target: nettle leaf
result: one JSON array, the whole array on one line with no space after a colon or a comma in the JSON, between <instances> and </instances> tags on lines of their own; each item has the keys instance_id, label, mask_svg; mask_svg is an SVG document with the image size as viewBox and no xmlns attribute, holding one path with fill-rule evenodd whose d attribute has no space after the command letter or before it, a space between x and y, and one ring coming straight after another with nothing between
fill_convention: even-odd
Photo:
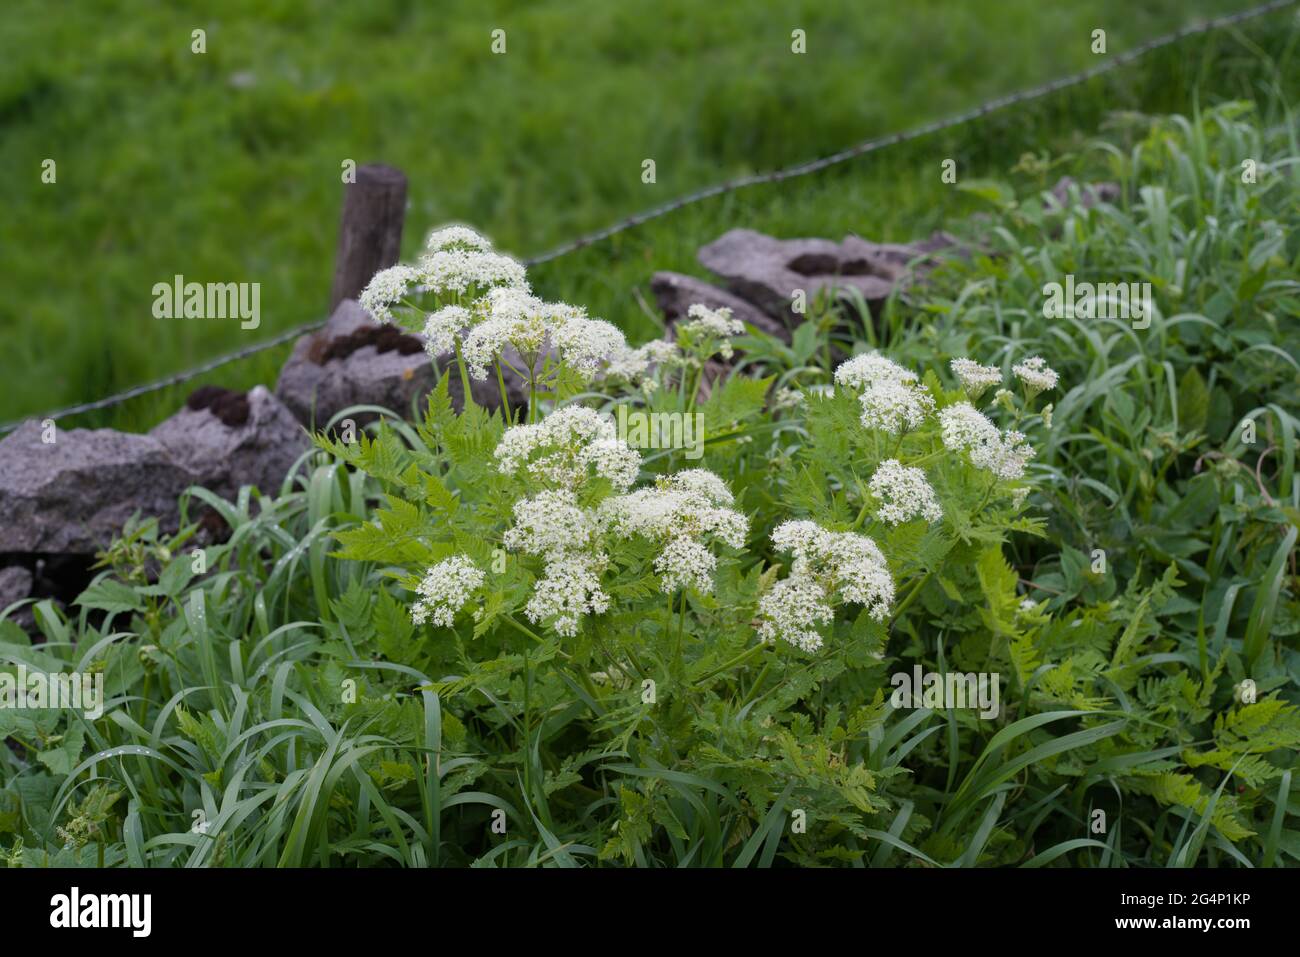
<instances>
[{"instance_id":1,"label":"nettle leaf","mask_svg":"<svg viewBox=\"0 0 1300 957\"><path fill-rule=\"evenodd\" d=\"M101 610L114 614L124 612L134 612L143 611L145 606L137 590L106 576L90 586L77 597L76 602L84 608Z\"/></svg>"},{"instance_id":2,"label":"nettle leaf","mask_svg":"<svg viewBox=\"0 0 1300 957\"><path fill-rule=\"evenodd\" d=\"M85 734L83 726L78 724L71 727L62 735L54 746L38 752L36 758L53 773L59 775L69 775L79 762L83 751Z\"/></svg>"}]
</instances>

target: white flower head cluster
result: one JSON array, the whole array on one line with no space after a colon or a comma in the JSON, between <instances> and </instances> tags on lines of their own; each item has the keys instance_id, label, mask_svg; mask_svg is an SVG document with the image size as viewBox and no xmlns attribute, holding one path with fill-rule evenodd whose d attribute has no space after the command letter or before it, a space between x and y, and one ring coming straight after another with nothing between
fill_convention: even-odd
<instances>
[{"instance_id":1,"label":"white flower head cluster","mask_svg":"<svg viewBox=\"0 0 1300 957\"><path fill-rule=\"evenodd\" d=\"M397 265L379 271L373 277L359 296L359 304L379 323L389 323L393 319L391 308L400 302L407 294L411 286L418 278L416 271L409 266Z\"/></svg>"},{"instance_id":2,"label":"white flower head cluster","mask_svg":"<svg viewBox=\"0 0 1300 957\"><path fill-rule=\"evenodd\" d=\"M562 304L551 304L534 297L525 289L502 286L491 289L475 303L474 310L479 320L465 336L462 345L462 353L470 374L477 379L486 379L490 366L507 346L513 346L530 364L541 351L560 314L578 314L581 310Z\"/></svg>"},{"instance_id":3,"label":"white flower head cluster","mask_svg":"<svg viewBox=\"0 0 1300 957\"><path fill-rule=\"evenodd\" d=\"M504 534L503 543L507 549L540 556L554 556L572 549L584 549L591 544L596 525L592 514L579 506L576 496L570 488L543 491L533 496L517 501L514 506L515 524Z\"/></svg>"},{"instance_id":4,"label":"white flower head cluster","mask_svg":"<svg viewBox=\"0 0 1300 957\"><path fill-rule=\"evenodd\" d=\"M622 378L634 384L649 386L654 380L650 378L656 368L680 365L684 359L677 342L664 339L650 341L634 349L625 346L620 350L616 350L612 353L606 370L608 375Z\"/></svg>"},{"instance_id":5,"label":"white flower head cluster","mask_svg":"<svg viewBox=\"0 0 1300 957\"><path fill-rule=\"evenodd\" d=\"M730 340L730 336L741 335L744 331L744 323L732 317L732 310L728 307L713 309L699 303L690 306L687 314L689 319L681 326L692 341L716 342L717 350L724 359L729 359L735 354Z\"/></svg>"},{"instance_id":6,"label":"white flower head cluster","mask_svg":"<svg viewBox=\"0 0 1300 957\"><path fill-rule=\"evenodd\" d=\"M1014 366L1012 371L1022 382L1031 397L1041 392L1054 389L1058 382L1058 374L1047 365L1045 360L1038 356L1031 356Z\"/></svg>"},{"instance_id":7,"label":"white flower head cluster","mask_svg":"<svg viewBox=\"0 0 1300 957\"><path fill-rule=\"evenodd\" d=\"M917 428L934 409L934 401L927 390L918 384L916 374L900 366L876 352L854 356L840 365L834 373L835 382L839 385L859 392L862 408L861 421L864 427L896 435Z\"/></svg>"},{"instance_id":8,"label":"white flower head cluster","mask_svg":"<svg viewBox=\"0 0 1300 957\"><path fill-rule=\"evenodd\" d=\"M565 637L576 636L581 618L589 614L601 614L609 608L609 598L600 585L600 575L607 559L602 553L570 550L550 555L546 561L544 576L536 584L534 593L525 608L525 615L536 625L549 620L557 633Z\"/></svg>"},{"instance_id":9,"label":"white flower head cluster","mask_svg":"<svg viewBox=\"0 0 1300 957\"><path fill-rule=\"evenodd\" d=\"M871 384L861 393L860 402L862 406L861 421L864 427L881 431L894 435L918 428L934 408L934 400L923 387L900 381L879 381Z\"/></svg>"},{"instance_id":10,"label":"white flower head cluster","mask_svg":"<svg viewBox=\"0 0 1300 957\"><path fill-rule=\"evenodd\" d=\"M433 232L429 237L426 248L415 269L420 282L436 295L454 294L460 296L470 292L480 294L494 287L503 286L528 290L524 267L514 259L493 250L489 241L466 226L452 226Z\"/></svg>"},{"instance_id":11,"label":"white flower head cluster","mask_svg":"<svg viewBox=\"0 0 1300 957\"><path fill-rule=\"evenodd\" d=\"M431 621L435 626L451 627L456 612L469 601L473 593L483 585L485 574L466 557L458 555L438 563L427 571L417 590L420 597L412 606L410 615L417 626Z\"/></svg>"},{"instance_id":12,"label":"white flower head cluster","mask_svg":"<svg viewBox=\"0 0 1300 957\"><path fill-rule=\"evenodd\" d=\"M819 629L833 621L833 612L823 586L812 577L792 575L787 578L776 582L760 600L758 607L761 619L757 632L763 640L770 642L780 638L809 653L818 651L823 646L823 639Z\"/></svg>"},{"instance_id":13,"label":"white flower head cluster","mask_svg":"<svg viewBox=\"0 0 1300 957\"><path fill-rule=\"evenodd\" d=\"M983 365L968 358L953 358L949 366L973 402L989 388L1002 384L1002 372L996 367Z\"/></svg>"},{"instance_id":14,"label":"white flower head cluster","mask_svg":"<svg viewBox=\"0 0 1300 957\"><path fill-rule=\"evenodd\" d=\"M837 367L834 374L836 384L859 391L865 390L870 385L883 382L897 382L911 384L917 381L917 375L876 352L854 356Z\"/></svg>"},{"instance_id":15,"label":"white flower head cluster","mask_svg":"<svg viewBox=\"0 0 1300 957\"><path fill-rule=\"evenodd\" d=\"M492 247L490 241L470 227L454 224L432 231L426 239L426 250L431 251L437 251L453 247L460 247L472 250L483 251L489 251Z\"/></svg>"},{"instance_id":16,"label":"white flower head cluster","mask_svg":"<svg viewBox=\"0 0 1300 957\"><path fill-rule=\"evenodd\" d=\"M715 539L735 548L743 547L748 526L747 517L731 508L734 498L723 481L715 473L702 469L690 469L662 479L657 485L606 499L596 511L602 527L622 537L640 536L663 546L653 562L664 592L670 594L685 586L703 593L712 592L716 558L704 544L704 539Z\"/></svg>"},{"instance_id":17,"label":"white flower head cluster","mask_svg":"<svg viewBox=\"0 0 1300 957\"><path fill-rule=\"evenodd\" d=\"M1036 451L1025 443L1026 435L1013 429L1003 433L985 416L968 403L962 402L939 411L942 443L951 451L968 453L972 464L988 471L1003 480L1015 480L1023 477L1028 462Z\"/></svg>"},{"instance_id":18,"label":"white flower head cluster","mask_svg":"<svg viewBox=\"0 0 1300 957\"><path fill-rule=\"evenodd\" d=\"M551 334L551 339L565 364L587 378L593 378L605 361L623 355L628 349L624 335L618 328L606 321L572 314L558 324Z\"/></svg>"},{"instance_id":19,"label":"white flower head cluster","mask_svg":"<svg viewBox=\"0 0 1300 957\"><path fill-rule=\"evenodd\" d=\"M870 616L880 622L886 617L894 600L895 586L883 555L872 538L851 532L834 533L808 520L786 521L774 530L771 541L779 550L789 552L793 557L790 576L769 591L759 602L761 622L757 632L765 641L781 638L807 651L814 651L821 647L822 639L816 627L831 620L831 603L834 598L866 607Z\"/></svg>"},{"instance_id":20,"label":"white flower head cluster","mask_svg":"<svg viewBox=\"0 0 1300 957\"><path fill-rule=\"evenodd\" d=\"M424 330L426 353L435 358L451 351L454 347L456 339L472 321L470 312L466 308L456 305L447 305L428 315Z\"/></svg>"},{"instance_id":21,"label":"white flower head cluster","mask_svg":"<svg viewBox=\"0 0 1300 957\"><path fill-rule=\"evenodd\" d=\"M893 525L897 525L915 518L923 518L930 522L940 521L943 511L922 469L902 466L896 459L887 459L881 463L869 481L870 493L881 502L877 514L881 520Z\"/></svg>"},{"instance_id":22,"label":"white flower head cluster","mask_svg":"<svg viewBox=\"0 0 1300 957\"><path fill-rule=\"evenodd\" d=\"M530 294L527 289L500 286L490 290L475 303L475 311L482 318L464 338L463 354L472 376L480 380L488 376L488 368L507 346L514 347L530 367L535 365L548 342L559 351L561 359L571 368L588 378L594 377L602 362L628 351L622 332L606 321L588 318L581 308L563 303L547 303Z\"/></svg>"},{"instance_id":23,"label":"white flower head cluster","mask_svg":"<svg viewBox=\"0 0 1300 957\"><path fill-rule=\"evenodd\" d=\"M499 469L506 474L517 474L522 470L554 487L576 489L584 485L592 474L606 478L617 491L626 491L635 480L641 465L641 455L619 438L612 417L582 406L567 406L552 413L537 424L513 426L504 433L495 451Z\"/></svg>"}]
</instances>

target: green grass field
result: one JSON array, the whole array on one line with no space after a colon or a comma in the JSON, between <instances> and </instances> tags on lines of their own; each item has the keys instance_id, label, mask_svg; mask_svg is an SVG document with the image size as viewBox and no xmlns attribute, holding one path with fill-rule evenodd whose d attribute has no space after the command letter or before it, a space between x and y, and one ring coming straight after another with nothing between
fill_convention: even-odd
<instances>
[{"instance_id":1,"label":"green grass field","mask_svg":"<svg viewBox=\"0 0 1300 957\"><path fill-rule=\"evenodd\" d=\"M0 42L0 193L8 215L0 337L7 373L0 414L3 421L94 398L180 370L324 314L335 245L343 159L390 162L411 176L406 250L413 253L427 228L452 219L472 223L521 257L723 177L781 166L956 112L990 97L1093 65L1090 32L1104 28L1112 55L1197 18L1246 8L1245 0L1131 3L1103 0L1061 8L1024 0L977 6L932 0L904 5L837 0L782 8L758 2L621 4L556 0L528 5L449 3L439 10L393 0L349 8L297 0L224 4L220 12L86 1L56 18L37 0L11 6ZM939 183L939 160L956 157L963 175L1006 177L1022 151L1048 142L1067 152L1112 109L1188 110L1194 89L1206 100L1240 96L1294 77L1292 13L1280 13L1208 39L1195 39L1048 100L797 181L714 199L533 273L543 295L570 297L642 336L654 330L635 298L656 268L694 269L694 249L725 229L744 225L777 233L909 238L978 207L978 199ZM193 280L261 282L262 325L253 331L232 322L153 319L151 287L178 272ZM143 429L173 411L182 392L173 389L67 423ZM287 346L199 379L239 387L273 381ZM191 30L207 30L207 53L191 54ZM507 54L490 53L490 33L506 29ZM789 52L794 28L807 31L808 53ZM40 183L41 162L57 161L57 183ZM657 183L640 182L644 158L656 160ZM1261 47L1277 66L1257 66Z\"/></svg>"}]
</instances>

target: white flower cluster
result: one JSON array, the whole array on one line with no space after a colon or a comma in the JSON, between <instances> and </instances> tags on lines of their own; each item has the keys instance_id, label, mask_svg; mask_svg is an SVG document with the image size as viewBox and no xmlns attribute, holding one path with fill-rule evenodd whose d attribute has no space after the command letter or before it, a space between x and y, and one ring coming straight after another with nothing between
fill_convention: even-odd
<instances>
[{"instance_id":1,"label":"white flower cluster","mask_svg":"<svg viewBox=\"0 0 1300 957\"><path fill-rule=\"evenodd\" d=\"M582 314L580 309L562 304L549 304L533 296L525 289L499 287L491 290L474 304L474 313L478 321L463 338L462 352L470 374L477 379L487 378L488 368L507 346L513 346L528 362L532 362L542 350L552 329L563 316Z\"/></svg>"},{"instance_id":2,"label":"white flower cluster","mask_svg":"<svg viewBox=\"0 0 1300 957\"><path fill-rule=\"evenodd\" d=\"M517 501L514 506L515 524L504 534L503 543L507 549L537 556L557 555L571 549L585 549L591 545L596 523L591 513L581 507L572 489L562 488L553 490L545 490L533 496Z\"/></svg>"},{"instance_id":3,"label":"white flower cluster","mask_svg":"<svg viewBox=\"0 0 1300 957\"><path fill-rule=\"evenodd\" d=\"M471 291L481 293L498 286L528 290L524 267L509 257L493 251L488 240L466 226L451 226L430 234L425 252L415 267L400 264L380 271L373 277L359 296L359 302L378 322L392 322L392 307L401 302L414 284L440 296L455 294L458 298ZM440 322L435 324L435 331L443 328Z\"/></svg>"},{"instance_id":4,"label":"white flower cluster","mask_svg":"<svg viewBox=\"0 0 1300 957\"><path fill-rule=\"evenodd\" d=\"M1013 372L1024 384L1031 396L1055 388L1058 382L1058 374L1047 365L1044 359L1038 356L1031 356L1013 367Z\"/></svg>"},{"instance_id":5,"label":"white flower cluster","mask_svg":"<svg viewBox=\"0 0 1300 957\"><path fill-rule=\"evenodd\" d=\"M583 316L569 316L553 330L551 338L565 364L588 379L595 377L602 363L627 352L628 348L624 335L619 329L607 321L587 318Z\"/></svg>"},{"instance_id":6,"label":"white flower cluster","mask_svg":"<svg viewBox=\"0 0 1300 957\"><path fill-rule=\"evenodd\" d=\"M466 557L458 555L443 561L429 569L417 589L420 598L412 605L411 616L414 623L420 625L429 622L442 627L451 627L456 613L483 584L485 576L483 572Z\"/></svg>"},{"instance_id":7,"label":"white flower cluster","mask_svg":"<svg viewBox=\"0 0 1300 957\"><path fill-rule=\"evenodd\" d=\"M697 303L690 306L688 310L688 319L682 326L691 341L716 342L716 348L723 359L729 359L735 354L730 340L730 336L741 335L744 331L744 323L732 317L732 310L727 307L712 309L702 304Z\"/></svg>"},{"instance_id":8,"label":"white flower cluster","mask_svg":"<svg viewBox=\"0 0 1300 957\"><path fill-rule=\"evenodd\" d=\"M924 388L901 381L881 381L869 385L859 398L862 406L861 422L866 428L879 430L894 435L918 428L934 408L934 400Z\"/></svg>"},{"instance_id":9,"label":"white flower cluster","mask_svg":"<svg viewBox=\"0 0 1300 957\"><path fill-rule=\"evenodd\" d=\"M885 618L894 599L895 587L883 554L869 537L851 532L833 533L807 520L786 521L774 530L771 541L779 550L790 552L793 557L790 576L772 588L759 602L760 623L758 634L766 641L781 638L807 651L817 651L823 644L817 626L826 624L832 618L831 603L834 598L866 607L870 616L879 621Z\"/></svg>"},{"instance_id":10,"label":"white flower cluster","mask_svg":"<svg viewBox=\"0 0 1300 957\"><path fill-rule=\"evenodd\" d=\"M983 365L968 358L953 358L950 363L950 368L972 400L976 399L989 388L1002 383L1002 372L996 367Z\"/></svg>"},{"instance_id":11,"label":"white flower cluster","mask_svg":"<svg viewBox=\"0 0 1300 957\"><path fill-rule=\"evenodd\" d=\"M657 384L652 375L657 368L680 365L685 361L680 349L675 341L664 339L650 341L635 349L625 347L611 355L606 371L608 375L624 379L635 385L639 385L651 392Z\"/></svg>"},{"instance_id":12,"label":"white flower cluster","mask_svg":"<svg viewBox=\"0 0 1300 957\"><path fill-rule=\"evenodd\" d=\"M640 469L640 455L620 441L612 419L586 407L572 406L555 411L538 424L516 426L506 431L495 452L500 470L510 475L523 471L553 486L514 504L515 523L502 538L506 548L545 559L544 571L524 612L533 623L550 622L556 632L568 638L576 634L581 617L606 611L610 600L600 586L600 576L609 560L597 538L600 526L594 511L580 506L576 493L593 474L607 478L619 491L629 488Z\"/></svg>"},{"instance_id":13,"label":"white flower cluster","mask_svg":"<svg viewBox=\"0 0 1300 957\"><path fill-rule=\"evenodd\" d=\"M985 416L968 403L964 402L942 409L939 414L941 438L945 447L952 451L968 453L972 464L990 472L1000 479L1015 480L1023 477L1027 463L1035 455L1035 449L1025 444L1026 435L1014 430L1002 432Z\"/></svg>"},{"instance_id":14,"label":"white flower cluster","mask_svg":"<svg viewBox=\"0 0 1300 957\"><path fill-rule=\"evenodd\" d=\"M877 514L882 521L895 525L917 518L923 518L930 522L940 521L943 511L922 469L902 466L896 459L887 459L881 463L869 481L869 488L873 496L882 502Z\"/></svg>"},{"instance_id":15,"label":"white flower cluster","mask_svg":"<svg viewBox=\"0 0 1300 957\"><path fill-rule=\"evenodd\" d=\"M417 263L416 270L420 282L436 295L454 294L461 297L468 292L481 293L498 286L527 289L524 267L514 259L493 250L488 240L467 227L453 226L433 232L427 242L425 252Z\"/></svg>"},{"instance_id":16,"label":"white flower cluster","mask_svg":"<svg viewBox=\"0 0 1300 957\"><path fill-rule=\"evenodd\" d=\"M919 427L934 408L934 400L925 388L917 384L917 375L875 352L852 357L836 369L834 377L837 384L859 392L862 409L861 420L864 427L896 435Z\"/></svg>"},{"instance_id":17,"label":"white flower cluster","mask_svg":"<svg viewBox=\"0 0 1300 957\"><path fill-rule=\"evenodd\" d=\"M524 470L534 477L560 488L576 489L585 483L592 474L608 479L616 490L624 491L632 485L640 469L641 456L618 437L616 426L611 417L582 406L567 406L552 413L537 424L513 426L504 433L495 451L500 471L512 475Z\"/></svg>"},{"instance_id":18,"label":"white flower cluster","mask_svg":"<svg viewBox=\"0 0 1300 957\"><path fill-rule=\"evenodd\" d=\"M893 382L916 383L917 375L876 352L854 356L837 367L834 374L836 384L859 391L865 390L870 385L880 382Z\"/></svg>"},{"instance_id":19,"label":"white flower cluster","mask_svg":"<svg viewBox=\"0 0 1300 957\"><path fill-rule=\"evenodd\" d=\"M657 486L606 499L597 509L597 517L603 528L623 537L639 536L662 545L654 563L664 592L670 594L687 586L705 594L712 591L716 559L702 541L707 535L735 548L743 547L748 526L747 517L731 508L735 500L722 479L705 469L690 469L662 479Z\"/></svg>"},{"instance_id":20,"label":"white flower cluster","mask_svg":"<svg viewBox=\"0 0 1300 957\"><path fill-rule=\"evenodd\" d=\"M601 553L572 550L554 554L546 558L544 577L537 582L533 595L525 608L525 615L536 625L549 620L557 633L565 637L576 636L580 619L589 614L601 614L609 608L609 598L600 586L600 575L604 568L606 557Z\"/></svg>"},{"instance_id":21,"label":"white flower cluster","mask_svg":"<svg viewBox=\"0 0 1300 957\"><path fill-rule=\"evenodd\" d=\"M471 322L471 315L466 308L456 305L447 305L427 316L424 331L426 339L425 348L429 355L435 358L453 350L456 339Z\"/></svg>"},{"instance_id":22,"label":"white flower cluster","mask_svg":"<svg viewBox=\"0 0 1300 957\"><path fill-rule=\"evenodd\" d=\"M525 289L499 287L491 290L475 304L475 313L480 318L463 340L463 354L471 375L478 379L487 378L489 367L509 345L515 348L530 367L534 367L548 342L557 349L562 360L571 368L588 378L594 377L602 362L628 351L623 333L608 322L588 318L581 308L562 303L547 303L533 296Z\"/></svg>"},{"instance_id":23,"label":"white flower cluster","mask_svg":"<svg viewBox=\"0 0 1300 957\"><path fill-rule=\"evenodd\" d=\"M375 274L360 295L358 302L377 322L388 323L393 319L391 307L401 301L407 294L411 285L417 281L418 275L413 268L403 265L397 265L382 270Z\"/></svg>"}]
</instances>

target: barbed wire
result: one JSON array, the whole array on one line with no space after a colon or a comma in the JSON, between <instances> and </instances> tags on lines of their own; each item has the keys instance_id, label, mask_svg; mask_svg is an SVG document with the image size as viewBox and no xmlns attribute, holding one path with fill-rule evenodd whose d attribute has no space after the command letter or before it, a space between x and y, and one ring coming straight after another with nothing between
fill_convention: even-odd
<instances>
[{"instance_id":1,"label":"barbed wire","mask_svg":"<svg viewBox=\"0 0 1300 957\"><path fill-rule=\"evenodd\" d=\"M1016 104L1028 102L1083 83L1134 62L1152 52L1194 36L1212 32L1293 6L1300 0L1272 0L1257 7L1193 23L1147 41L1087 69L1022 90L996 97L966 111L910 129L871 139L826 156L763 173L735 177L683 195L521 261L527 268L549 262L704 200L753 186L776 183L810 174L890 146L898 145L977 120ZM0 424L0 434L5 434L29 420L55 419L110 407L151 392L182 384L217 368L240 360L325 326L325 319L296 327L267 340L236 350L187 370L96 400Z\"/></svg>"}]
</instances>

